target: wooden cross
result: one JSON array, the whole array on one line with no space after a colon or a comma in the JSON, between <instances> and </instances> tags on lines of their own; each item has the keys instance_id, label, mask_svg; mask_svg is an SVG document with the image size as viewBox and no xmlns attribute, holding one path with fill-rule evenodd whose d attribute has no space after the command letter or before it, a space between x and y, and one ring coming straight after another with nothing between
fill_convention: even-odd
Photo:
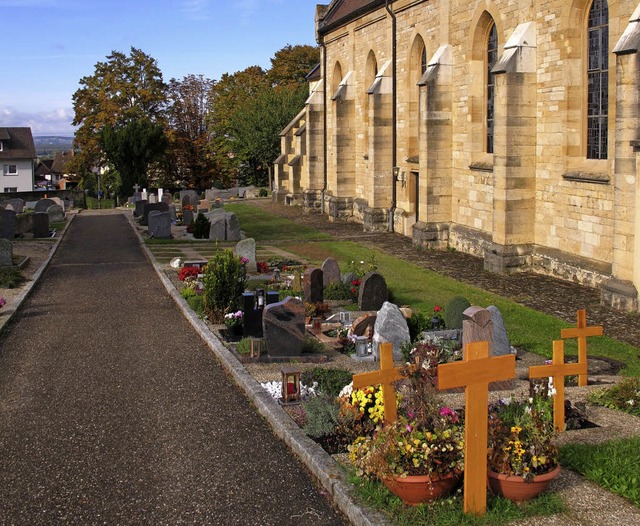
<instances>
[{"instance_id":1,"label":"wooden cross","mask_svg":"<svg viewBox=\"0 0 640 526\"><path fill-rule=\"evenodd\" d=\"M557 431L564 431L565 427L565 409L564 404L565 376L572 375L587 375L587 363L565 363L564 352L564 341L560 340L553 341L553 359L551 365L531 366L529 369L529 378L553 377L553 385L556 391L554 398L554 426Z\"/></svg>"},{"instance_id":2,"label":"wooden cross","mask_svg":"<svg viewBox=\"0 0 640 526\"><path fill-rule=\"evenodd\" d=\"M397 419L397 407L395 387L392 383L403 378L398 369L394 368L393 359L393 345L390 343L384 343L380 345L380 370L372 372L364 373L353 376L353 389L359 389L364 387L382 385L384 413L384 419L385 423L394 423Z\"/></svg>"},{"instance_id":3,"label":"wooden cross","mask_svg":"<svg viewBox=\"0 0 640 526\"><path fill-rule=\"evenodd\" d=\"M515 378L515 355L489 357L488 341L467 343L463 361L438 365L438 388L442 390L458 387L465 387L465 434L464 512L482 516L486 511L487 450L488 428L488 392L490 382Z\"/></svg>"},{"instance_id":4,"label":"wooden cross","mask_svg":"<svg viewBox=\"0 0 640 526\"><path fill-rule=\"evenodd\" d=\"M587 337L594 336L603 336L603 327L599 326L587 327L586 322L586 309L577 310L577 324L576 328L561 329L561 338L566 339L573 338L577 338L578 342L578 363L587 365ZM588 376L586 368L584 373L579 375L578 380L578 386L586 386L588 383Z\"/></svg>"}]
</instances>

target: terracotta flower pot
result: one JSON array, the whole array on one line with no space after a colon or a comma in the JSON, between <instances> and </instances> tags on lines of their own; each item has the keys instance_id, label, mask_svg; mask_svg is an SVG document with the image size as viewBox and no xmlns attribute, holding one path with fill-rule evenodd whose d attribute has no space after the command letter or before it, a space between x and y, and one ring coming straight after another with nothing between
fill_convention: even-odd
<instances>
[{"instance_id":1,"label":"terracotta flower pot","mask_svg":"<svg viewBox=\"0 0 640 526\"><path fill-rule=\"evenodd\" d=\"M460 479L452 473L438 480L432 481L430 476L413 476L409 475L405 477L396 476L384 479L383 481L386 486L393 494L397 496L407 505L416 506L422 503L430 502L447 495L454 489Z\"/></svg>"},{"instance_id":2,"label":"terracotta flower pot","mask_svg":"<svg viewBox=\"0 0 640 526\"><path fill-rule=\"evenodd\" d=\"M488 471L488 479L489 485L493 493L504 497L515 502L521 502L530 500L536 497L546 489L549 483L559 475L561 469L559 465L554 469L546 473L534 476L532 480L526 481L520 476L509 475Z\"/></svg>"}]
</instances>

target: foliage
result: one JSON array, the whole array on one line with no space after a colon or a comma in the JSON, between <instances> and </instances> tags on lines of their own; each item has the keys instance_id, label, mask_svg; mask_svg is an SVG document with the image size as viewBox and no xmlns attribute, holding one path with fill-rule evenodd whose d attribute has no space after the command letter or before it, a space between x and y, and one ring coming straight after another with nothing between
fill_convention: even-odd
<instances>
[{"instance_id":1,"label":"foliage","mask_svg":"<svg viewBox=\"0 0 640 526\"><path fill-rule=\"evenodd\" d=\"M335 398L327 395L322 395L310 398L304 403L304 407L307 417L304 430L307 435L313 438L320 438L325 436L334 434L336 428L339 424L340 407Z\"/></svg>"},{"instance_id":2,"label":"foliage","mask_svg":"<svg viewBox=\"0 0 640 526\"><path fill-rule=\"evenodd\" d=\"M448 329L462 329L462 324L464 317L463 312L471 305L467 299L462 296L456 296L450 300L444 310L444 320L445 324Z\"/></svg>"},{"instance_id":3,"label":"foliage","mask_svg":"<svg viewBox=\"0 0 640 526\"><path fill-rule=\"evenodd\" d=\"M417 309L413 309L411 317L406 319L409 331L411 343L412 342L416 341L421 335L424 331L428 330L431 326L431 321L424 311Z\"/></svg>"},{"instance_id":4,"label":"foliage","mask_svg":"<svg viewBox=\"0 0 640 526\"><path fill-rule=\"evenodd\" d=\"M443 308L439 305L435 305L433 311L434 313L431 320L431 329L436 330L440 329L444 329L445 324L442 312L443 312Z\"/></svg>"},{"instance_id":5,"label":"foliage","mask_svg":"<svg viewBox=\"0 0 640 526\"><path fill-rule=\"evenodd\" d=\"M199 317L203 317L205 312L204 307L204 301L202 295L197 294L192 296L187 297L186 300L189 306Z\"/></svg>"},{"instance_id":6,"label":"foliage","mask_svg":"<svg viewBox=\"0 0 640 526\"><path fill-rule=\"evenodd\" d=\"M624 379L618 384L608 388L605 388L589 393L588 400L591 403L609 408L623 411L636 416L640 416L640 378L636 377Z\"/></svg>"},{"instance_id":7,"label":"foliage","mask_svg":"<svg viewBox=\"0 0 640 526\"><path fill-rule=\"evenodd\" d=\"M347 271L354 274L358 278L359 282L363 277L369 273L377 270L378 266L375 254L371 253L367 259L358 261L354 260L350 260L347 267Z\"/></svg>"},{"instance_id":8,"label":"foliage","mask_svg":"<svg viewBox=\"0 0 640 526\"><path fill-rule=\"evenodd\" d=\"M455 341L435 337L429 339L407 344L402 346L403 358L409 365L405 369L405 374L407 375L419 372L424 375L425 381L427 376L433 376L438 365L455 361L462 359L462 351L461 344Z\"/></svg>"},{"instance_id":9,"label":"foliage","mask_svg":"<svg viewBox=\"0 0 640 526\"><path fill-rule=\"evenodd\" d=\"M210 226L210 221L203 213L199 212L196 217L193 223L192 231L194 238L199 239L209 238Z\"/></svg>"},{"instance_id":10,"label":"foliage","mask_svg":"<svg viewBox=\"0 0 640 526\"><path fill-rule=\"evenodd\" d=\"M258 197L263 198L268 196L268 192L267 189L263 188L260 188L258 195Z\"/></svg>"},{"instance_id":11,"label":"foliage","mask_svg":"<svg viewBox=\"0 0 640 526\"><path fill-rule=\"evenodd\" d=\"M328 304L319 302L314 303L304 302L305 316L310 317L324 317L328 312L330 308Z\"/></svg>"},{"instance_id":12,"label":"foliage","mask_svg":"<svg viewBox=\"0 0 640 526\"><path fill-rule=\"evenodd\" d=\"M180 281L184 281L187 277L197 278L201 271L198 267L190 266L185 266L179 269L178 276Z\"/></svg>"},{"instance_id":13,"label":"foliage","mask_svg":"<svg viewBox=\"0 0 640 526\"><path fill-rule=\"evenodd\" d=\"M102 129L100 137L100 145L110 163L116 168L120 175L121 183L119 190L121 196L130 195L133 191L133 187L136 183L142 186L147 186L148 180L147 170L150 164L160 159L166 150L167 142L162 126L153 122L146 118L141 118L122 125L105 125Z\"/></svg>"},{"instance_id":14,"label":"foliage","mask_svg":"<svg viewBox=\"0 0 640 526\"><path fill-rule=\"evenodd\" d=\"M204 303L206 311L212 322L221 321L226 313L238 308L246 282L246 267L229 249L217 252L206 267L203 280L204 286Z\"/></svg>"},{"instance_id":15,"label":"foliage","mask_svg":"<svg viewBox=\"0 0 640 526\"><path fill-rule=\"evenodd\" d=\"M306 78L308 74L320 61L320 57L319 48L307 45L298 45L294 46L288 45L276 52L274 56L271 60L271 68L266 74L272 86L282 89L296 90L300 89L307 90L308 84Z\"/></svg>"},{"instance_id":16,"label":"foliage","mask_svg":"<svg viewBox=\"0 0 640 526\"><path fill-rule=\"evenodd\" d=\"M68 169L72 172L84 174L90 173L92 167L97 166L102 158L102 150L100 137L104 126L120 127L132 122L144 119L160 124L164 122L163 109L166 99L165 85L157 61L139 49L131 47L129 56L116 50L107 56L105 61L96 63L93 75L83 77L79 82L81 87L73 94L74 119L72 124L78 127L75 133L75 147L80 151L71 159Z\"/></svg>"},{"instance_id":17,"label":"foliage","mask_svg":"<svg viewBox=\"0 0 640 526\"><path fill-rule=\"evenodd\" d=\"M325 300L347 300L351 301L353 297L349 286L340 281L331 283L324 287L324 291L323 295Z\"/></svg>"},{"instance_id":18,"label":"foliage","mask_svg":"<svg viewBox=\"0 0 640 526\"><path fill-rule=\"evenodd\" d=\"M313 336L305 332L301 352L303 354L314 354L321 353L325 351L324 344L319 340Z\"/></svg>"},{"instance_id":19,"label":"foliage","mask_svg":"<svg viewBox=\"0 0 640 526\"><path fill-rule=\"evenodd\" d=\"M330 368L316 367L301 374L301 382L306 385L311 385L316 381L318 385L317 390L329 396L337 397L344 386L351 382L352 378L352 373L347 370Z\"/></svg>"},{"instance_id":20,"label":"foliage","mask_svg":"<svg viewBox=\"0 0 640 526\"><path fill-rule=\"evenodd\" d=\"M588 479L632 501L636 506L640 506L640 438L634 436L633 438L617 440L595 445L579 444L569 444L560 448L560 464L574 470L583 475Z\"/></svg>"},{"instance_id":21,"label":"foliage","mask_svg":"<svg viewBox=\"0 0 640 526\"><path fill-rule=\"evenodd\" d=\"M236 345L235 349L238 354L250 354L251 350L251 337L248 337L241 339Z\"/></svg>"},{"instance_id":22,"label":"foliage","mask_svg":"<svg viewBox=\"0 0 640 526\"><path fill-rule=\"evenodd\" d=\"M291 267L301 266L303 264L299 260L288 258L273 258L268 261L269 267L275 267L281 270L281 271L285 271L290 270L290 266Z\"/></svg>"},{"instance_id":23,"label":"foliage","mask_svg":"<svg viewBox=\"0 0 640 526\"><path fill-rule=\"evenodd\" d=\"M240 310L228 313L224 315L224 324L228 327L237 327L242 326L244 313Z\"/></svg>"},{"instance_id":24,"label":"foliage","mask_svg":"<svg viewBox=\"0 0 640 526\"><path fill-rule=\"evenodd\" d=\"M6 288L11 289L15 288L19 286L27 280L17 268L9 267L0 267L0 288Z\"/></svg>"},{"instance_id":25,"label":"foliage","mask_svg":"<svg viewBox=\"0 0 640 526\"><path fill-rule=\"evenodd\" d=\"M536 391L527 401L503 400L490 406L489 421L489 442L491 449L489 455L489 468L498 473L520 476L527 480L537 475L549 472L558 465L558 449L552 441L555 436L553 420L552 400L547 393Z\"/></svg>"}]
</instances>

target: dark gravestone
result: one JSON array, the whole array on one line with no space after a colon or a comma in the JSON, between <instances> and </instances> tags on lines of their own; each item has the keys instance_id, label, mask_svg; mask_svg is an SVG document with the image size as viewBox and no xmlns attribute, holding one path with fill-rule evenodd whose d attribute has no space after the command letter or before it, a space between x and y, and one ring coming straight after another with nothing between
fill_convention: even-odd
<instances>
[{"instance_id":1,"label":"dark gravestone","mask_svg":"<svg viewBox=\"0 0 640 526\"><path fill-rule=\"evenodd\" d=\"M9 239L0 238L0 267L4 267L13 266L12 241L8 240Z\"/></svg>"},{"instance_id":2,"label":"dark gravestone","mask_svg":"<svg viewBox=\"0 0 640 526\"><path fill-rule=\"evenodd\" d=\"M33 238L39 238L50 237L49 216L46 212L36 212L33 216Z\"/></svg>"},{"instance_id":3,"label":"dark gravestone","mask_svg":"<svg viewBox=\"0 0 640 526\"><path fill-rule=\"evenodd\" d=\"M305 314L304 303L300 300L288 296L283 301L266 306L263 313L263 332L269 357L287 357L298 356L302 353L305 331Z\"/></svg>"},{"instance_id":4,"label":"dark gravestone","mask_svg":"<svg viewBox=\"0 0 640 526\"><path fill-rule=\"evenodd\" d=\"M168 212L168 204L160 202L161 203L149 203L144 206L143 218L142 223L143 226L148 226L148 214L152 211Z\"/></svg>"},{"instance_id":5,"label":"dark gravestone","mask_svg":"<svg viewBox=\"0 0 640 526\"><path fill-rule=\"evenodd\" d=\"M491 313L491 317L493 324L493 356L499 356L511 354L511 348L504 321L500 311L496 306L490 306L486 309Z\"/></svg>"},{"instance_id":6,"label":"dark gravestone","mask_svg":"<svg viewBox=\"0 0 640 526\"><path fill-rule=\"evenodd\" d=\"M468 343L475 342L487 341L489 345L489 354L493 355L493 324L491 312L478 306L472 306L463 311L466 318L463 322L463 350Z\"/></svg>"},{"instance_id":7,"label":"dark gravestone","mask_svg":"<svg viewBox=\"0 0 640 526\"><path fill-rule=\"evenodd\" d=\"M303 276L303 284L302 282L303 290L304 302L309 303L322 303L324 299L323 296L323 273L321 269L317 268L306 269Z\"/></svg>"},{"instance_id":8,"label":"dark gravestone","mask_svg":"<svg viewBox=\"0 0 640 526\"><path fill-rule=\"evenodd\" d=\"M21 214L16 217L16 235L19 237L23 237L27 232L32 232L33 228L33 214L29 213L24 213L26 214Z\"/></svg>"},{"instance_id":9,"label":"dark gravestone","mask_svg":"<svg viewBox=\"0 0 640 526\"><path fill-rule=\"evenodd\" d=\"M16 211L5 209L0 211L0 238L11 240L15 238L17 225L16 215Z\"/></svg>"},{"instance_id":10,"label":"dark gravestone","mask_svg":"<svg viewBox=\"0 0 640 526\"><path fill-rule=\"evenodd\" d=\"M149 225L148 229L149 237L157 239L171 239L171 218L169 212L151 211L148 217L148 221Z\"/></svg>"},{"instance_id":11,"label":"dark gravestone","mask_svg":"<svg viewBox=\"0 0 640 526\"><path fill-rule=\"evenodd\" d=\"M234 213L230 212L226 212L226 241L240 241L242 236L241 235L241 231L239 221Z\"/></svg>"},{"instance_id":12,"label":"dark gravestone","mask_svg":"<svg viewBox=\"0 0 640 526\"><path fill-rule=\"evenodd\" d=\"M338 264L335 259L330 257L325 260L320 268L323 272L323 282L324 286L334 283L340 283L340 269Z\"/></svg>"},{"instance_id":13,"label":"dark gravestone","mask_svg":"<svg viewBox=\"0 0 640 526\"><path fill-rule=\"evenodd\" d=\"M380 310L384 302L388 300L388 291L385 279L382 275L376 272L371 272L363 278L359 287L358 302L359 308L362 310L369 310L376 311Z\"/></svg>"},{"instance_id":14,"label":"dark gravestone","mask_svg":"<svg viewBox=\"0 0 640 526\"><path fill-rule=\"evenodd\" d=\"M224 241L226 237L226 220L225 213L223 212L215 215L206 214L210 219L209 240L219 240Z\"/></svg>"},{"instance_id":15,"label":"dark gravestone","mask_svg":"<svg viewBox=\"0 0 640 526\"><path fill-rule=\"evenodd\" d=\"M12 198L2 202L3 205L10 205L13 210L18 214L22 213L25 205L25 201L23 199L19 198Z\"/></svg>"},{"instance_id":16,"label":"dark gravestone","mask_svg":"<svg viewBox=\"0 0 640 526\"><path fill-rule=\"evenodd\" d=\"M45 198L44 199L40 199L35 205L34 210L36 213L41 212L46 212L50 206L56 205L57 204L54 200Z\"/></svg>"},{"instance_id":17,"label":"dark gravestone","mask_svg":"<svg viewBox=\"0 0 640 526\"><path fill-rule=\"evenodd\" d=\"M135 209L133 213L134 217L142 217L144 213L144 206L148 204L147 200L142 199L135 202Z\"/></svg>"},{"instance_id":18,"label":"dark gravestone","mask_svg":"<svg viewBox=\"0 0 640 526\"><path fill-rule=\"evenodd\" d=\"M187 209L187 210L183 209L183 224L184 226L188 226L192 223L194 218L194 214L192 210Z\"/></svg>"},{"instance_id":19,"label":"dark gravestone","mask_svg":"<svg viewBox=\"0 0 640 526\"><path fill-rule=\"evenodd\" d=\"M255 292L247 292L243 293L243 309L244 313L243 328L243 337L263 337L263 315L265 306L278 302L279 298L278 292L266 292L264 301L266 305L260 305L258 298Z\"/></svg>"},{"instance_id":20,"label":"dark gravestone","mask_svg":"<svg viewBox=\"0 0 640 526\"><path fill-rule=\"evenodd\" d=\"M176 207L173 203L169 203L169 212L172 224L173 222L174 224L177 220L177 216Z\"/></svg>"},{"instance_id":21,"label":"dark gravestone","mask_svg":"<svg viewBox=\"0 0 640 526\"><path fill-rule=\"evenodd\" d=\"M65 218L65 214L63 208L59 205L52 205L47 210L49 217L50 224L56 222L64 222Z\"/></svg>"}]
</instances>

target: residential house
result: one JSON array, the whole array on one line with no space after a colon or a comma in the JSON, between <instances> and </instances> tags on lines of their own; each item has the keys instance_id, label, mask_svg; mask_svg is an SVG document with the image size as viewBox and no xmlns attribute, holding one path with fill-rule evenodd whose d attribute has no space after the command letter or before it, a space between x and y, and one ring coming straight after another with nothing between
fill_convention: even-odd
<instances>
[{"instance_id":1,"label":"residential house","mask_svg":"<svg viewBox=\"0 0 640 526\"><path fill-rule=\"evenodd\" d=\"M36 152L31 129L27 127L0 127L0 164L2 168L0 175L0 192L4 193L19 192L29 192L33 190Z\"/></svg>"}]
</instances>

